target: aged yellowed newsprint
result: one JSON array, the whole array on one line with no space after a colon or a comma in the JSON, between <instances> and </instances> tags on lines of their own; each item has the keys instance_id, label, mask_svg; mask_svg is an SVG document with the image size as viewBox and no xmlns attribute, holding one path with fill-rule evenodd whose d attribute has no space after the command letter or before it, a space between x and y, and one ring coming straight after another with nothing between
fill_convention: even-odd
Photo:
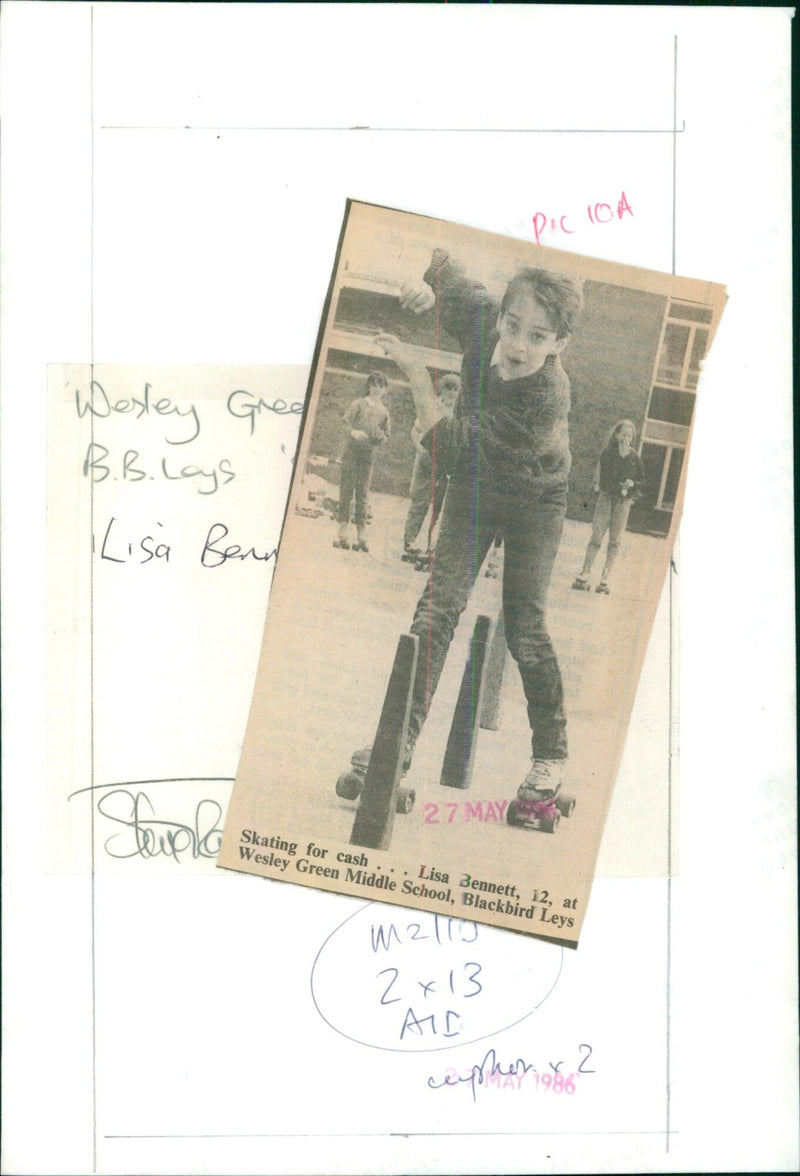
<instances>
[{"instance_id":1,"label":"aged yellowed newsprint","mask_svg":"<svg viewBox=\"0 0 800 1176\"><path fill-rule=\"evenodd\" d=\"M726 299L721 286L603 262L381 207L350 202L320 333L270 600L249 724L218 861L221 866L577 944L587 906L597 855L647 642L672 551L682 503L698 378ZM665 784L651 779L642 790L636 829L644 828L652 790Z\"/></svg>"}]
</instances>

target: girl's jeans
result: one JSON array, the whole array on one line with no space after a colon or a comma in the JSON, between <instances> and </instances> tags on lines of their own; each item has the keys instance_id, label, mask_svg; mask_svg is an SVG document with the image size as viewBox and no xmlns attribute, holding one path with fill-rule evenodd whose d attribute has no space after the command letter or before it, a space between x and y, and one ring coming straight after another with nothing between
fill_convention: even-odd
<instances>
[{"instance_id":1,"label":"girl's jeans","mask_svg":"<svg viewBox=\"0 0 800 1176\"><path fill-rule=\"evenodd\" d=\"M355 523L358 529L366 525L368 491L373 467L374 453L370 445L356 445L351 439L348 443L342 459L338 513L338 522L343 526L350 522L351 499L355 496Z\"/></svg>"},{"instance_id":2,"label":"girl's jeans","mask_svg":"<svg viewBox=\"0 0 800 1176\"><path fill-rule=\"evenodd\" d=\"M508 647L519 667L528 708L534 758L553 760L567 757L566 722L561 674L546 624L546 600L551 574L562 533L566 502L566 487L550 491L537 500L489 508L472 500L469 491L452 484L445 500L443 518L429 580L417 606L411 629L419 638L419 652L409 725L409 746L413 747L430 706L455 628L489 548L499 532L505 541L503 604Z\"/></svg>"},{"instance_id":3,"label":"girl's jeans","mask_svg":"<svg viewBox=\"0 0 800 1176\"><path fill-rule=\"evenodd\" d=\"M614 563L620 548L620 539L626 528L632 503L630 498L612 498L601 490L596 504L592 522L592 534L588 545L583 569L585 573L589 573L607 530L609 534L605 565L605 574L609 573Z\"/></svg>"}]
</instances>

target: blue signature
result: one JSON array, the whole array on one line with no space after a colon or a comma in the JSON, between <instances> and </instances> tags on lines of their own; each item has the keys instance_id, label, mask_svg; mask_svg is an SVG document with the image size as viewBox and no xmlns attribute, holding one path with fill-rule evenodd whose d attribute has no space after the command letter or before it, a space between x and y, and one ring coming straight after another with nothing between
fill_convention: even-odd
<instances>
[{"instance_id":1,"label":"blue signature","mask_svg":"<svg viewBox=\"0 0 800 1176\"><path fill-rule=\"evenodd\" d=\"M219 851L223 828L220 822L223 807L215 800L207 798L198 801L190 824L158 817L149 796L144 792L133 792L126 788L116 788L97 799L97 812L126 830L114 834L105 841L104 847L109 856L120 859L126 859L137 856L147 859L161 856L180 861L181 857L188 854L195 860L202 858L214 859Z\"/></svg>"},{"instance_id":2,"label":"blue signature","mask_svg":"<svg viewBox=\"0 0 800 1176\"><path fill-rule=\"evenodd\" d=\"M471 1090L473 1101L477 1101L477 1087L490 1084L500 1085L500 1079L517 1081L517 1089L528 1072L537 1070L534 1065L519 1058L505 1068L498 1062L496 1052L494 1048L487 1051L480 1065L473 1065L466 1075L461 1076L451 1068L440 1082L432 1077L428 1077L427 1084L430 1089L437 1089L467 1084Z\"/></svg>"},{"instance_id":3,"label":"blue signature","mask_svg":"<svg viewBox=\"0 0 800 1176\"><path fill-rule=\"evenodd\" d=\"M156 809L147 792L139 790L139 785L153 785L213 782L232 782L232 777L191 777L132 781L90 786L72 793L69 799L83 793L100 793L96 801L96 811L122 829L105 839L104 849L109 856L117 859L165 857L179 863L188 856L195 860L216 858L220 847L223 830L221 805L213 798L204 798L196 803L193 814L186 820L169 819L156 813Z\"/></svg>"},{"instance_id":4,"label":"blue signature","mask_svg":"<svg viewBox=\"0 0 800 1176\"><path fill-rule=\"evenodd\" d=\"M505 1067L498 1062L496 1051L493 1047L487 1051L479 1065L473 1065L466 1074L460 1076L454 1068L449 1068L443 1079L439 1081L432 1077L428 1077L427 1084L430 1089L440 1089L444 1087L455 1087L466 1084L471 1090L473 1101L477 1101L477 1090L478 1086L519 1089L524 1078L529 1072L539 1073L534 1065L520 1058ZM579 1075L592 1074L597 1071L586 1067L593 1053L593 1047L585 1042L577 1046L581 1056L576 1069L568 1074L561 1070L565 1061L548 1062L549 1069L542 1072L541 1083L545 1089L565 1089L570 1093L570 1084ZM537 1076L537 1088L540 1081Z\"/></svg>"}]
</instances>

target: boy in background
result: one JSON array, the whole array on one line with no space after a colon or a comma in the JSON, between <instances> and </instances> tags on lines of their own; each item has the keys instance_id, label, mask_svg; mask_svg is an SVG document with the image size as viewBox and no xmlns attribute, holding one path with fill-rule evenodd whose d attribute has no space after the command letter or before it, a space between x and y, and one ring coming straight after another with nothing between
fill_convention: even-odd
<instances>
[{"instance_id":1,"label":"boy in background","mask_svg":"<svg viewBox=\"0 0 800 1176\"><path fill-rule=\"evenodd\" d=\"M367 376L365 396L352 401L343 418L348 434L342 461L338 513L338 535L333 546L346 549L351 547L347 534L350 520L351 502L355 497L355 522L357 534L354 550L368 552L365 536L369 487L376 449L390 436L390 417L383 401L388 385L386 377L382 372L374 371Z\"/></svg>"},{"instance_id":2,"label":"boy in background","mask_svg":"<svg viewBox=\"0 0 800 1176\"><path fill-rule=\"evenodd\" d=\"M421 443L422 431L417 418L410 433L416 451L410 489L410 503L404 527L404 559L415 561L423 553L414 545L430 506L431 516L428 530L429 540L440 514L448 484L448 470L445 464L439 461ZM422 398L437 396L428 369L411 348L407 347L395 335L381 334L374 340L397 365L411 386L415 404ZM445 373L438 376L438 401L444 415L451 417L460 391L461 381L456 373Z\"/></svg>"}]
</instances>

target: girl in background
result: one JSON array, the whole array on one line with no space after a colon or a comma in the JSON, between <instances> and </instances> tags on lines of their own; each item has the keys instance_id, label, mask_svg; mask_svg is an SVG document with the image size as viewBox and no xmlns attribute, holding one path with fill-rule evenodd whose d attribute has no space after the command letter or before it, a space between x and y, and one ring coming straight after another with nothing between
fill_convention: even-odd
<instances>
[{"instance_id":1,"label":"girl in background","mask_svg":"<svg viewBox=\"0 0 800 1176\"><path fill-rule=\"evenodd\" d=\"M607 530L608 538L605 562L600 582L594 591L609 594L608 577L619 553L621 536L626 529L631 505L644 493L644 474L641 461L634 449L636 432L633 422L628 419L621 419L613 426L607 443L601 454L596 472L594 489L598 494L592 524L592 532L581 571L571 586L579 590L590 590L589 575Z\"/></svg>"}]
</instances>

